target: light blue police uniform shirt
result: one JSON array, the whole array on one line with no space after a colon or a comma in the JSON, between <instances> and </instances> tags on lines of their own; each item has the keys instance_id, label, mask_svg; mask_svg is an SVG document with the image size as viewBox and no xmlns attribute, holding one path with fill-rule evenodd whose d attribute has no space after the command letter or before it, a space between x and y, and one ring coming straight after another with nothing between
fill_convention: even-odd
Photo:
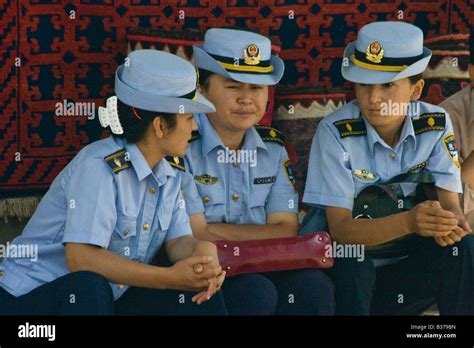
<instances>
[{"instance_id":1,"label":"light blue police uniform shirt","mask_svg":"<svg viewBox=\"0 0 474 348\"><path fill-rule=\"evenodd\" d=\"M457 152L455 147L452 123L446 111L440 107L418 101L410 103L410 110L419 110L418 114L406 118L401 133L399 142L393 149L385 143L366 119L362 117L365 134L357 126L346 121L360 118L361 114L358 102L354 100L321 121L312 142L305 191L302 202L321 207L328 206L344 208L352 210L355 197L367 186L384 183L397 175L411 171L421 171L428 170L433 176L437 187L454 192L462 192L460 170L457 164ZM416 188L416 183L402 183L396 189L405 196L413 195ZM361 176L359 170L365 170L374 176L365 176ZM344 131L344 126L348 132L342 137L340 130ZM415 133L414 121L419 125Z\"/></svg>"},{"instance_id":2,"label":"light blue police uniform shirt","mask_svg":"<svg viewBox=\"0 0 474 348\"><path fill-rule=\"evenodd\" d=\"M236 224L266 224L266 214L277 212L289 212L298 213L298 195L294 187L294 177L287 153L279 135L271 127L262 127L260 132L269 134L264 141L258 131L253 127L246 132L242 150L253 150L256 155L256 162L252 163L249 157L241 159L240 163L234 164L230 163L231 157L225 155L225 147L209 120L206 114L195 114L200 137L191 141L187 149L185 160L186 172L183 176L183 190L186 202L186 208L189 215L204 213L207 222L220 222Z\"/></svg>"},{"instance_id":3,"label":"light blue police uniform shirt","mask_svg":"<svg viewBox=\"0 0 474 348\"><path fill-rule=\"evenodd\" d=\"M166 159L161 160L152 171L136 144L131 144L122 139L110 137L85 146L75 157L57 176L21 235L12 242L18 245L38 244L38 260L14 258L6 258L1 266L5 272L0 278L0 286L13 295L18 296L25 294L37 287L70 273L66 264L64 243L70 242L90 244L105 248L128 259L143 263L149 263L164 242L183 236L192 234L181 191L181 171L172 167ZM124 148L129 159L129 163L122 157L117 164L128 167L115 173L104 158ZM116 300L126 291L127 286L110 283Z\"/></svg>"}]
</instances>

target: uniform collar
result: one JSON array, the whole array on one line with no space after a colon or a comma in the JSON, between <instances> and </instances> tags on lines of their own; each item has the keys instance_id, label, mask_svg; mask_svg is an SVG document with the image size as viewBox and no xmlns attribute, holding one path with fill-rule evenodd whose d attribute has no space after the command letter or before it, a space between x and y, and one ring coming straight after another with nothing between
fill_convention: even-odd
<instances>
[{"instance_id":1,"label":"uniform collar","mask_svg":"<svg viewBox=\"0 0 474 348\"><path fill-rule=\"evenodd\" d=\"M176 176L175 170L171 167L165 159L160 160L152 171L148 163L141 152L138 148L135 143L129 143L124 141L126 150L129 154L130 160L135 171L137 175L139 181L141 181L147 177L151 174L153 175L157 182L161 185L165 183L168 176Z\"/></svg>"},{"instance_id":2,"label":"uniform collar","mask_svg":"<svg viewBox=\"0 0 474 348\"><path fill-rule=\"evenodd\" d=\"M226 148L223 143L216 131L210 122L206 114L198 114L197 117L198 121L199 131L201 135L202 147L202 156L205 157L215 148L218 147ZM265 150L268 150L264 143L254 126L246 131L244 138L244 143L241 149L255 149L259 147Z\"/></svg>"},{"instance_id":3,"label":"uniform collar","mask_svg":"<svg viewBox=\"0 0 474 348\"><path fill-rule=\"evenodd\" d=\"M206 157L210 151L217 147L221 147L224 148L224 145L221 140L219 136L210 122L206 114L199 114L199 131L201 135L202 147L202 157Z\"/></svg>"},{"instance_id":4,"label":"uniform collar","mask_svg":"<svg viewBox=\"0 0 474 348\"><path fill-rule=\"evenodd\" d=\"M399 141L395 147L396 149L400 143L410 141L411 137L414 150L416 150L416 138L411 117L406 116L403 125ZM376 131L371 124L367 121L365 117L362 117L365 123L367 131L367 138L369 147L373 157L375 154L375 144L378 143L385 147L389 147Z\"/></svg>"}]
</instances>

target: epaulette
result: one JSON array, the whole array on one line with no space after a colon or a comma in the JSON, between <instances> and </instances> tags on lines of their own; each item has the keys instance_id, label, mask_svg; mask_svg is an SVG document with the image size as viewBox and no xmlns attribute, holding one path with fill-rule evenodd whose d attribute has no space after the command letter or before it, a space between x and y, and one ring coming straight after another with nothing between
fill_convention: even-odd
<instances>
[{"instance_id":1,"label":"epaulette","mask_svg":"<svg viewBox=\"0 0 474 348\"><path fill-rule=\"evenodd\" d=\"M174 167L182 171L185 171L185 166L184 159L180 157L166 156L166 159L172 167Z\"/></svg>"},{"instance_id":2,"label":"epaulette","mask_svg":"<svg viewBox=\"0 0 474 348\"><path fill-rule=\"evenodd\" d=\"M285 138L282 132L274 128L267 126L256 125L254 127L264 142L269 142L267 141L276 142L280 144L280 145L284 145Z\"/></svg>"},{"instance_id":3,"label":"epaulette","mask_svg":"<svg viewBox=\"0 0 474 348\"><path fill-rule=\"evenodd\" d=\"M359 136L366 135L367 131L364 122L362 118L357 118L353 119L345 119L333 122L340 134L341 139L342 138L350 136Z\"/></svg>"},{"instance_id":4,"label":"epaulette","mask_svg":"<svg viewBox=\"0 0 474 348\"><path fill-rule=\"evenodd\" d=\"M412 118L413 127L416 135L429 131L437 130L438 131L442 131L445 129L446 121L445 113L425 113L416 118Z\"/></svg>"},{"instance_id":5,"label":"epaulette","mask_svg":"<svg viewBox=\"0 0 474 348\"><path fill-rule=\"evenodd\" d=\"M104 158L112 169L114 173L117 173L121 171L130 167L130 159L126 149L122 149L109 155L105 157Z\"/></svg>"},{"instance_id":6,"label":"epaulette","mask_svg":"<svg viewBox=\"0 0 474 348\"><path fill-rule=\"evenodd\" d=\"M201 136L198 130L192 132L192 136L190 140L189 139L188 143L192 143L191 142L201 138Z\"/></svg>"}]
</instances>

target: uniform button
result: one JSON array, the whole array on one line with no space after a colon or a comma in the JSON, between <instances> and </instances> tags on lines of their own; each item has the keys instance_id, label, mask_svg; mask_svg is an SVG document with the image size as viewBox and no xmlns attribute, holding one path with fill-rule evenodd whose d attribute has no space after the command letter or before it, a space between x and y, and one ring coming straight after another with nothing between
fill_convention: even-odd
<instances>
[{"instance_id":1,"label":"uniform button","mask_svg":"<svg viewBox=\"0 0 474 348\"><path fill-rule=\"evenodd\" d=\"M123 233L125 236L128 235L128 231L129 233L128 229L125 229L123 232Z\"/></svg>"},{"instance_id":2,"label":"uniform button","mask_svg":"<svg viewBox=\"0 0 474 348\"><path fill-rule=\"evenodd\" d=\"M125 285L121 284L120 284L117 286L121 289L125 287Z\"/></svg>"},{"instance_id":3,"label":"uniform button","mask_svg":"<svg viewBox=\"0 0 474 348\"><path fill-rule=\"evenodd\" d=\"M237 168L238 165L237 162L233 162L232 165L234 168Z\"/></svg>"},{"instance_id":4,"label":"uniform button","mask_svg":"<svg viewBox=\"0 0 474 348\"><path fill-rule=\"evenodd\" d=\"M393 160L395 159L396 155L394 153L390 153L389 157Z\"/></svg>"},{"instance_id":5,"label":"uniform button","mask_svg":"<svg viewBox=\"0 0 474 348\"><path fill-rule=\"evenodd\" d=\"M239 199L239 195L235 194L233 194L232 197L233 200L236 201Z\"/></svg>"},{"instance_id":6,"label":"uniform button","mask_svg":"<svg viewBox=\"0 0 474 348\"><path fill-rule=\"evenodd\" d=\"M208 203L210 201L209 197L205 196L207 197L205 197L202 199L204 203Z\"/></svg>"},{"instance_id":7,"label":"uniform button","mask_svg":"<svg viewBox=\"0 0 474 348\"><path fill-rule=\"evenodd\" d=\"M156 193L156 189L153 187L152 188L151 187L149 191L151 194L155 194Z\"/></svg>"},{"instance_id":8,"label":"uniform button","mask_svg":"<svg viewBox=\"0 0 474 348\"><path fill-rule=\"evenodd\" d=\"M148 230L150 226L148 226L150 225L146 223L143 225L143 228L144 230Z\"/></svg>"}]
</instances>

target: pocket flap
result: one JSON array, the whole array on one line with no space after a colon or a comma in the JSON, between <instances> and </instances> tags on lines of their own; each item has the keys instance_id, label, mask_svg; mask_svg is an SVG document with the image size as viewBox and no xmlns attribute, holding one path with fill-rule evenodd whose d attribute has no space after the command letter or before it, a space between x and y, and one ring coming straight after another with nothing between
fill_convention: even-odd
<instances>
[{"instance_id":1,"label":"pocket flap","mask_svg":"<svg viewBox=\"0 0 474 348\"><path fill-rule=\"evenodd\" d=\"M203 202L204 206L211 206L217 204L225 204L226 202L225 191L219 186L210 186L198 185L198 190L201 198Z\"/></svg>"},{"instance_id":2,"label":"pocket flap","mask_svg":"<svg viewBox=\"0 0 474 348\"><path fill-rule=\"evenodd\" d=\"M133 218L119 215L117 219L117 222L115 227L115 231L122 239L126 239L136 235L136 218Z\"/></svg>"},{"instance_id":3,"label":"pocket flap","mask_svg":"<svg viewBox=\"0 0 474 348\"><path fill-rule=\"evenodd\" d=\"M265 206L265 205L267 201L267 191L261 192L259 192L258 190L256 191L251 192L249 199L249 206L250 208L255 207Z\"/></svg>"}]
</instances>

